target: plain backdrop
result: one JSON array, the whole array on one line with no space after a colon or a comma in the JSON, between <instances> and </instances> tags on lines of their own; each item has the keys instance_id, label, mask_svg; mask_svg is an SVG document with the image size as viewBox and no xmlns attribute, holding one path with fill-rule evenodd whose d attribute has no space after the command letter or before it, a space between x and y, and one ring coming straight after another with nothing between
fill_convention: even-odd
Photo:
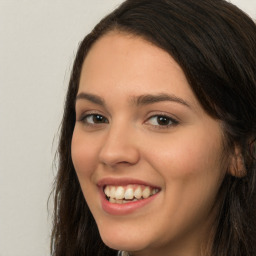
<instances>
[{"instance_id":1,"label":"plain backdrop","mask_svg":"<svg viewBox=\"0 0 256 256\"><path fill-rule=\"evenodd\" d=\"M49 248L52 204L51 200L47 211L47 203L56 171L53 164L58 138L58 130L63 110L64 98L75 53L79 42L93 27L101 18L116 7L123 0L0 0L0 256L41 256L50 255ZM233 2L255 19L256 15L256 0L233 0Z\"/></svg>"}]
</instances>

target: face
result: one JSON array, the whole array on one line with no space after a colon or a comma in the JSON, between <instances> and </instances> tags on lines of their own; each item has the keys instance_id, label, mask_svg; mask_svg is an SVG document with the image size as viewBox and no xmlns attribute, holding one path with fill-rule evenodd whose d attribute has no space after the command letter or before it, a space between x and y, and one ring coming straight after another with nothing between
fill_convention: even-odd
<instances>
[{"instance_id":1,"label":"face","mask_svg":"<svg viewBox=\"0 0 256 256\"><path fill-rule=\"evenodd\" d=\"M200 247L210 233L215 211L216 197L225 172L221 162L223 154L222 131L219 123L205 113L193 93L181 68L168 53L138 37L116 32L111 32L98 40L89 52L83 64L76 104L76 122L72 140L72 159L84 196L97 224L102 239L111 248L130 251L134 255L189 255L199 255Z\"/></svg>"}]
</instances>

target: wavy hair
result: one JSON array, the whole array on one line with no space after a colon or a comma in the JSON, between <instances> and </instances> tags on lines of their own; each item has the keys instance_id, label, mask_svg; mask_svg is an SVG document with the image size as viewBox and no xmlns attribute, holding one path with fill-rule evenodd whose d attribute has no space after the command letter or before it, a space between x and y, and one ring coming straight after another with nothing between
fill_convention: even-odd
<instances>
[{"instance_id":1,"label":"wavy hair","mask_svg":"<svg viewBox=\"0 0 256 256\"><path fill-rule=\"evenodd\" d=\"M90 34L85 37L79 47L74 63L67 93L58 149L58 170L53 191L54 199L54 215L51 242L51 250L52 256L108 256L117 255L116 251L104 245L101 239L94 219L87 205L82 193L71 158L71 141L75 123L75 100L78 89L82 65L90 48L101 37L110 31L116 30L141 37L168 52L182 68L194 93L204 110L213 118L222 121L227 155L233 155L235 146L240 147L245 169L245 176L227 174L223 181L219 195L219 210L215 225L215 233L211 244L209 256L255 256L256 248L256 213L255 209L256 201L256 165L255 161L256 113L256 26L252 19L234 5L223 0L127 0L111 13L99 22Z\"/></svg>"}]
</instances>

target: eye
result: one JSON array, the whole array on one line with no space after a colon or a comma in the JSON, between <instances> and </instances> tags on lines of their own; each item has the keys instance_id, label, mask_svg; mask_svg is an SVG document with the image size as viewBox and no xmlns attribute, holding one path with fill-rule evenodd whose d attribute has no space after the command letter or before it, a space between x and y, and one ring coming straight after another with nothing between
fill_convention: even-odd
<instances>
[{"instance_id":1,"label":"eye","mask_svg":"<svg viewBox=\"0 0 256 256\"><path fill-rule=\"evenodd\" d=\"M97 124L108 123L108 119L103 116L99 114L87 114L89 115L85 115L81 120L83 122L88 125L93 125Z\"/></svg>"},{"instance_id":2,"label":"eye","mask_svg":"<svg viewBox=\"0 0 256 256\"><path fill-rule=\"evenodd\" d=\"M146 123L154 126L158 126L162 128L166 128L170 126L177 125L178 123L179 122L174 119L168 116L164 115L155 115L151 117L147 120L147 122Z\"/></svg>"}]
</instances>

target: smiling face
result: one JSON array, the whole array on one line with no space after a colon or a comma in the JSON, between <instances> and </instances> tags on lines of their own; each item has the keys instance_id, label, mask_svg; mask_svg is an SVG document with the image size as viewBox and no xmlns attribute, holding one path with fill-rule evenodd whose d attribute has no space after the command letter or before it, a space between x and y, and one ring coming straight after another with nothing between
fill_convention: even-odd
<instances>
[{"instance_id":1,"label":"smiling face","mask_svg":"<svg viewBox=\"0 0 256 256\"><path fill-rule=\"evenodd\" d=\"M200 255L201 246L209 237L215 213L215 200L226 169L222 165L223 151L221 124L205 113L193 93L181 68L168 53L138 37L116 32L110 32L98 40L89 52L83 64L76 104L76 123L72 140L72 159L84 196L97 224L102 239L111 248L131 251L135 255L192 255Z\"/></svg>"}]
</instances>

